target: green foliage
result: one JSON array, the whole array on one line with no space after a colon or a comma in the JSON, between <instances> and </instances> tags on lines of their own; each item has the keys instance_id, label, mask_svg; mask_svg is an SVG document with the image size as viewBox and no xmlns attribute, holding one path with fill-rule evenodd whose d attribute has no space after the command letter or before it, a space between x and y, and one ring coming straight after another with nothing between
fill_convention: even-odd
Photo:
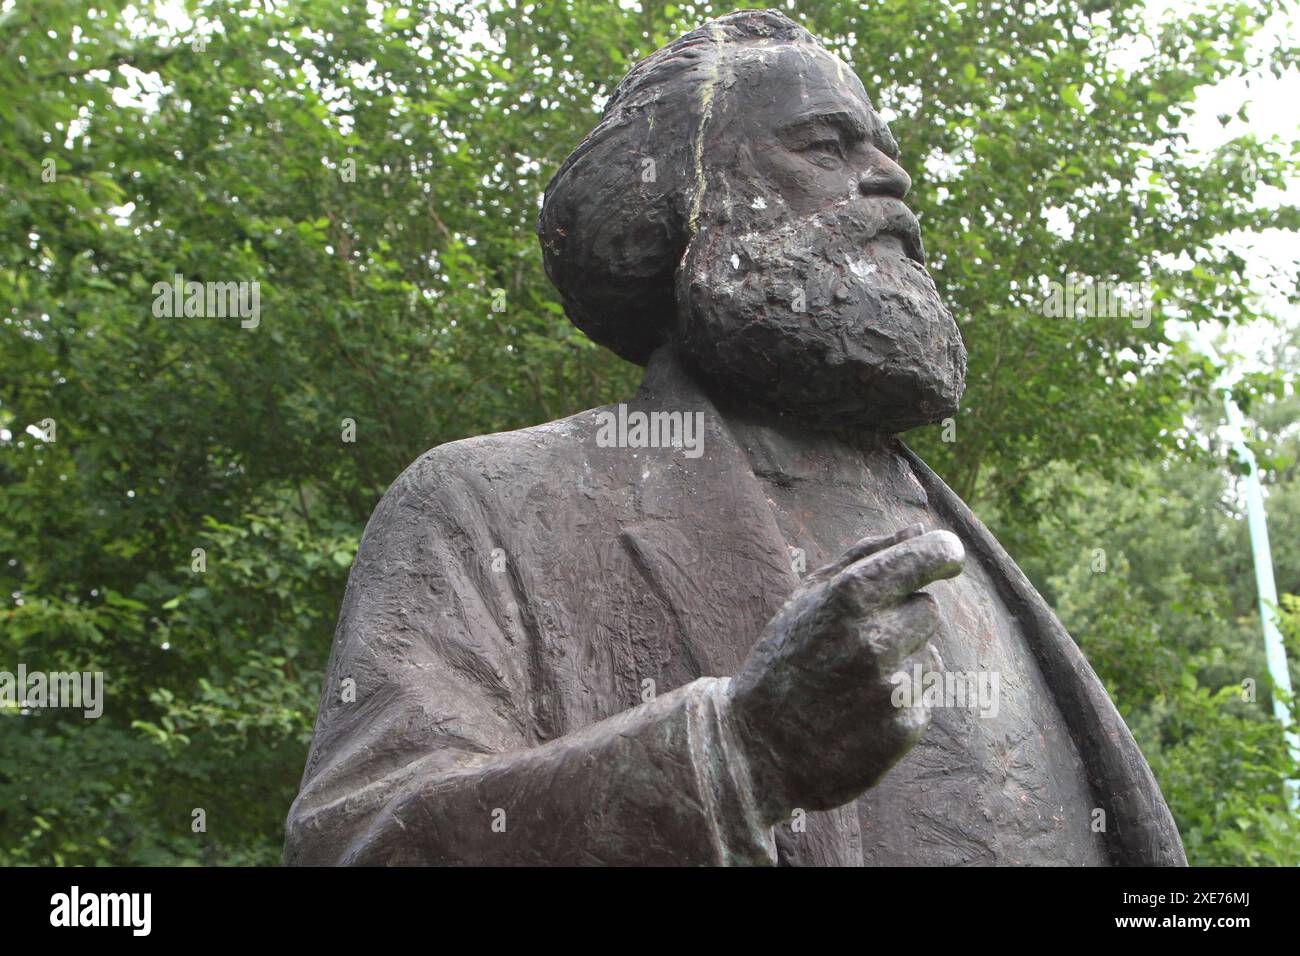
<instances>
[{"instance_id":1,"label":"green foliage","mask_svg":"<svg viewBox=\"0 0 1300 956\"><path fill-rule=\"evenodd\" d=\"M0 713L0 863L273 863L300 773L347 566L369 513L386 485L423 449L458 437L538 423L630 393L638 375L569 329L542 271L533 227L546 178L597 119L598 105L636 59L723 7L649 1L635 7L593 0L551 4L189 0L187 28L117 1L23 0L0 12L0 439L0 669L104 670L108 705L97 722L59 711ZM1220 245L1227 232L1296 227L1295 209L1256 209L1257 185L1282 183L1296 168L1291 146L1240 138L1211 156L1192 155L1176 130L1199 86L1242 73L1266 57L1277 71L1294 65L1294 49L1259 42L1273 3L1210 3L1182 19L1147 27L1136 4L824 0L791 11L855 65L902 143L936 278L959 318L972 355L969 390L952 444L932 428L910 438L1050 589L1150 753L1198 862L1295 862L1294 836L1268 798L1280 768L1263 704L1244 710L1224 696L1247 662L1261 673L1249 625L1250 571L1214 459L1195 458L1187 404L1208 392L1209 368L1166 334L1168 317L1247 322L1259 317L1239 258ZM1296 531L1295 398L1267 374L1245 385L1272 483L1269 507ZM1149 327L1118 318L1045 319L1042 284L1075 276L1152 284L1156 306ZM187 279L261 283L261 322L154 316L155 283ZM1111 518L1129 530L1106 577L1079 574L1069 540L1091 541ZM1300 591L1300 535L1274 532L1285 590ZM1131 497L1133 487L1180 474L1178 502ZM1178 561L1167 563L1152 526L1176 532ZM207 832L191 829L196 808L206 810ZM57 436L25 431L49 418Z\"/></svg>"},{"instance_id":2,"label":"green foliage","mask_svg":"<svg viewBox=\"0 0 1300 956\"><path fill-rule=\"evenodd\" d=\"M1300 865L1300 817L1287 809L1282 781L1300 778L1300 771L1273 716L1245 514L1227 460L1230 451L1214 438L1217 406L1196 408L1188 423L1211 448L1206 461L1135 464L1123 481L1088 476L1060 467L1042 481L1051 499L1068 502L1054 518L1045 518L1037 537L1066 544L1026 563L1107 687L1156 774L1194 863L1218 865ZM1268 489L1269 527L1293 686L1300 686L1300 600L1292 596L1300 592L1300 508L1295 507L1300 480L1293 463L1300 444L1293 388L1280 398L1260 400L1254 411L1271 454L1261 476ZM1293 331L1269 363L1293 383L1300 366L1300 332Z\"/></svg>"}]
</instances>

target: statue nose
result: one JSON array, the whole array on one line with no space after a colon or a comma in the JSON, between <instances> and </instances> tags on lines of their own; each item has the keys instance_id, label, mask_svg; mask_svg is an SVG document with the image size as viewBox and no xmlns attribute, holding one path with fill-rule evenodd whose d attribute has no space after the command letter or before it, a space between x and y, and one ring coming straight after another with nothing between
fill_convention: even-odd
<instances>
[{"instance_id":1,"label":"statue nose","mask_svg":"<svg viewBox=\"0 0 1300 956\"><path fill-rule=\"evenodd\" d=\"M859 189L863 196L881 195L902 199L911 189L911 178L902 167L878 150L873 150L873 161L869 168L865 170L859 181Z\"/></svg>"}]
</instances>

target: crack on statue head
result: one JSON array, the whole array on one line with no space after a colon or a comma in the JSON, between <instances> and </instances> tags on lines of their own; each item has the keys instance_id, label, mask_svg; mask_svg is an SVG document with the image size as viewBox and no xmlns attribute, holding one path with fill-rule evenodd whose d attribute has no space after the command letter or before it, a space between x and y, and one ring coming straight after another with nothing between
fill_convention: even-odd
<instances>
[{"instance_id":1,"label":"crack on statue head","mask_svg":"<svg viewBox=\"0 0 1300 956\"><path fill-rule=\"evenodd\" d=\"M953 415L964 388L966 353L959 331L926 270L918 222L903 200L911 181L898 162L898 147L854 72L799 25L774 11L745 11L714 20L637 63L613 94L597 127L569 157L549 184L538 226L546 268L572 321L595 341L642 365L657 348L671 344L710 390L831 430L901 431Z\"/></svg>"}]
</instances>

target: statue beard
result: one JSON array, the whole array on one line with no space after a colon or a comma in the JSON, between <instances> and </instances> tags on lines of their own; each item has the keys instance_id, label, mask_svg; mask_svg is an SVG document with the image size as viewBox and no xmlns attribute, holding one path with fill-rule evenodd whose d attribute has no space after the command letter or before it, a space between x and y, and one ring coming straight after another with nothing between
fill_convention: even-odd
<instances>
[{"instance_id":1,"label":"statue beard","mask_svg":"<svg viewBox=\"0 0 1300 956\"><path fill-rule=\"evenodd\" d=\"M956 412L964 386L966 352L956 324L920 260L923 256L916 220L899 200L871 196L805 217L762 223L752 206L742 206L717 225L700 231L688 247L676 274L678 316L675 343L720 401L741 405L755 403L826 432L897 432L940 420Z\"/></svg>"}]
</instances>

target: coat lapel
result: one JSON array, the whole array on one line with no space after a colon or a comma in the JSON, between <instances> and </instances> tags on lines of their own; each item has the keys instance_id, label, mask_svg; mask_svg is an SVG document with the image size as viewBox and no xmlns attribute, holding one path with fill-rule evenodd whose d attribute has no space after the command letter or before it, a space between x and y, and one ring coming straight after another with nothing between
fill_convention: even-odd
<instances>
[{"instance_id":1,"label":"coat lapel","mask_svg":"<svg viewBox=\"0 0 1300 956\"><path fill-rule=\"evenodd\" d=\"M636 518L623 527L622 543L653 594L661 601L673 629L673 652L683 654L697 675L724 676L735 672L768 621L799 583L783 536L747 460L710 401L669 356L656 356L629 411L693 414L703 426L700 456L690 458L680 449L644 449L636 458Z\"/></svg>"}]
</instances>

